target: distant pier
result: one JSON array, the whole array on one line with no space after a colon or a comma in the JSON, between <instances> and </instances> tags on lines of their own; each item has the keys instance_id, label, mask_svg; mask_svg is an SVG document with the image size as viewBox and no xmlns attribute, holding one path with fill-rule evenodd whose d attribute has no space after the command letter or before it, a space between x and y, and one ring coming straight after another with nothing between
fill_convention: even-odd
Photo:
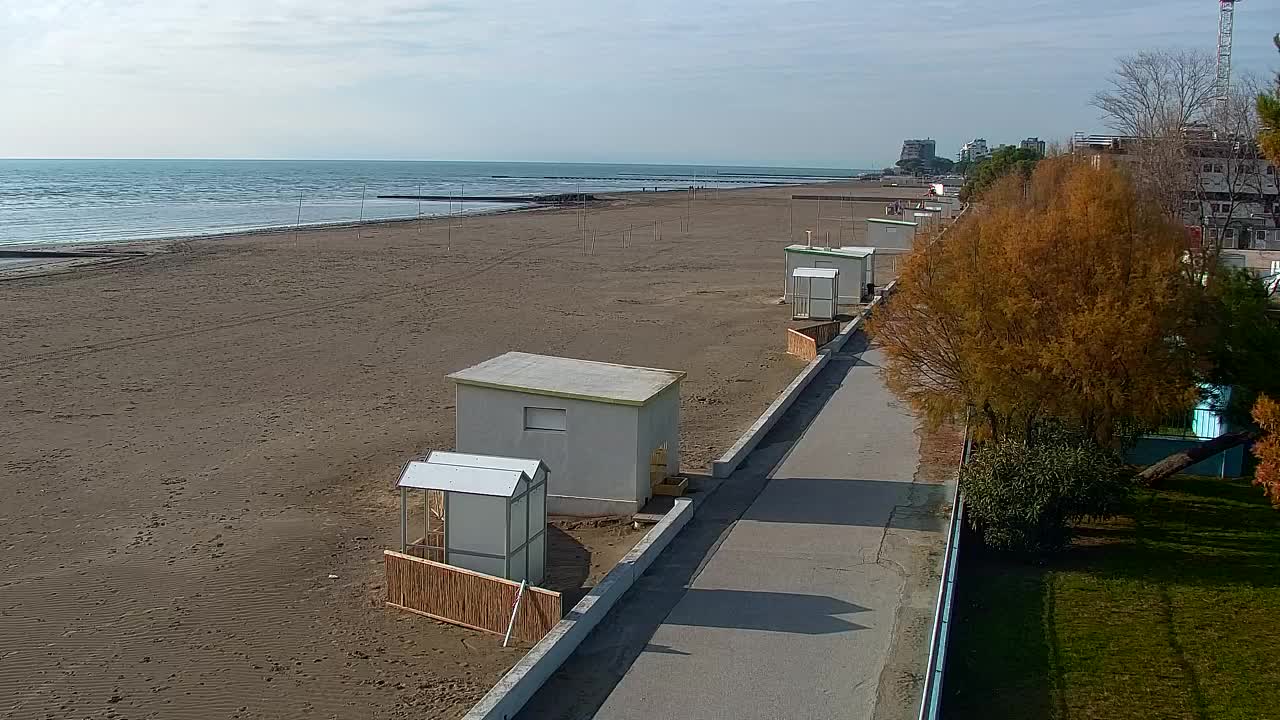
<instances>
[{"instance_id":1,"label":"distant pier","mask_svg":"<svg viewBox=\"0 0 1280 720\"><path fill-rule=\"evenodd\" d=\"M592 194L580 193L563 193L561 194L535 195L464 195L404 195L400 194L386 195L378 195L377 199L386 199L420 201L482 202L491 203L534 204L561 204L581 202L594 202L601 199Z\"/></svg>"}]
</instances>

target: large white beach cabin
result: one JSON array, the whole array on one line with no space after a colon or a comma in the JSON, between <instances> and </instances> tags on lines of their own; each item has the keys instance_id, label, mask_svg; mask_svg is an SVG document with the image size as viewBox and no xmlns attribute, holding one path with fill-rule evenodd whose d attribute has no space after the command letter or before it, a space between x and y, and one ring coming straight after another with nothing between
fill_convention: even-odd
<instances>
[{"instance_id":1,"label":"large white beach cabin","mask_svg":"<svg viewBox=\"0 0 1280 720\"><path fill-rule=\"evenodd\" d=\"M547 510L546 496L548 468L538 460L477 455L452 452L432 452L426 460L411 461L404 468L399 483L401 509L401 551L517 582L526 580L533 585L541 584L545 578ZM424 506L430 503L430 492L442 494L443 533L434 533L431 524L432 511L428 508L422 543L412 542L409 515L410 491L425 491Z\"/></svg>"},{"instance_id":2,"label":"large white beach cabin","mask_svg":"<svg viewBox=\"0 0 1280 720\"><path fill-rule=\"evenodd\" d=\"M868 226L867 242L870 247L894 250L910 250L913 246L914 240L918 225L914 222L893 219L867 218Z\"/></svg>"},{"instance_id":3,"label":"large white beach cabin","mask_svg":"<svg viewBox=\"0 0 1280 720\"><path fill-rule=\"evenodd\" d=\"M794 301L792 284L795 270L802 267L823 268L836 268L839 272L838 304L851 305L860 303L867 283L874 283L874 248L862 247L822 248L796 244L785 248L786 272L784 301L790 303Z\"/></svg>"},{"instance_id":4,"label":"large white beach cabin","mask_svg":"<svg viewBox=\"0 0 1280 720\"><path fill-rule=\"evenodd\" d=\"M459 452L540 458L549 469L548 510L553 513L581 516L635 513L651 496L651 464L665 458L667 475L679 474L679 385L684 372L638 367L516 352L510 352L447 376L456 382L456 448Z\"/></svg>"}]
</instances>

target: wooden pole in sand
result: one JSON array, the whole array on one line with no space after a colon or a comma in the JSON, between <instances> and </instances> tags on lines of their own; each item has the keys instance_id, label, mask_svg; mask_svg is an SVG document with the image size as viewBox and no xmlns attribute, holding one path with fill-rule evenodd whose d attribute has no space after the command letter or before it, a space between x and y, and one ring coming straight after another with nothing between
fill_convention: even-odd
<instances>
[{"instance_id":1,"label":"wooden pole in sand","mask_svg":"<svg viewBox=\"0 0 1280 720\"><path fill-rule=\"evenodd\" d=\"M295 224L294 245L296 250L298 246L298 235L302 210L303 196L303 191L300 191L298 204L297 217Z\"/></svg>"},{"instance_id":2,"label":"wooden pole in sand","mask_svg":"<svg viewBox=\"0 0 1280 720\"><path fill-rule=\"evenodd\" d=\"M361 236L361 227L363 222L364 210L367 188L367 182L362 187L362 193L359 217L356 229L357 230L356 237L358 241Z\"/></svg>"},{"instance_id":3,"label":"wooden pole in sand","mask_svg":"<svg viewBox=\"0 0 1280 720\"><path fill-rule=\"evenodd\" d=\"M453 199L451 193L448 197L447 228L447 250L451 251L451 243L453 224Z\"/></svg>"},{"instance_id":4,"label":"wooden pole in sand","mask_svg":"<svg viewBox=\"0 0 1280 720\"><path fill-rule=\"evenodd\" d=\"M789 245L793 243L794 236L793 223L793 213L794 199L790 199L788 206L788 239L787 244Z\"/></svg>"},{"instance_id":5,"label":"wooden pole in sand","mask_svg":"<svg viewBox=\"0 0 1280 720\"><path fill-rule=\"evenodd\" d=\"M417 228L417 236L419 243L421 243L422 235L422 223L421 219L422 215L422 184L418 183L418 192L416 220Z\"/></svg>"},{"instance_id":6,"label":"wooden pole in sand","mask_svg":"<svg viewBox=\"0 0 1280 720\"><path fill-rule=\"evenodd\" d=\"M820 197L817 201L817 207L815 223L815 231L821 238L821 223L822 217L821 213L822 207L822 201Z\"/></svg>"}]
</instances>

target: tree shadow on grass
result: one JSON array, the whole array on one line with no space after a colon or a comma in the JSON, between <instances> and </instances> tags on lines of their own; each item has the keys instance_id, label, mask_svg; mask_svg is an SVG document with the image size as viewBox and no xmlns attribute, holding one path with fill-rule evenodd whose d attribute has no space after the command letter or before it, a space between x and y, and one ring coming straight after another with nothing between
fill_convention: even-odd
<instances>
[{"instance_id":1,"label":"tree shadow on grass","mask_svg":"<svg viewBox=\"0 0 1280 720\"><path fill-rule=\"evenodd\" d=\"M1112 577L1175 585L1218 588L1233 585L1248 585L1256 587L1280 587L1280 515L1260 499L1260 493L1246 481L1197 478L1174 478L1158 491L1143 491L1133 507L1136 521L1125 542L1109 543L1078 542L1053 563L1056 568L1106 574ZM1081 541L1114 532L1119 540L1127 533L1095 525L1080 529Z\"/></svg>"},{"instance_id":2,"label":"tree shadow on grass","mask_svg":"<svg viewBox=\"0 0 1280 720\"><path fill-rule=\"evenodd\" d=\"M988 720L992 718L1054 718L1053 666L1054 646L1046 632L1046 620L1052 611L1047 568L984 549L967 530L958 570L958 590L953 611L952 630L943 689L943 716L960 720Z\"/></svg>"}]
</instances>

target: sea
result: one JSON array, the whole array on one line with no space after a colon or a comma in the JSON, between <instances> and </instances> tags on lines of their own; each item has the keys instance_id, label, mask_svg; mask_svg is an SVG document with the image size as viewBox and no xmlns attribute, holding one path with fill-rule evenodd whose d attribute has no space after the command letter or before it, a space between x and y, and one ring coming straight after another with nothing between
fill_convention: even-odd
<instances>
[{"instance_id":1,"label":"sea","mask_svg":"<svg viewBox=\"0 0 1280 720\"><path fill-rule=\"evenodd\" d=\"M281 227L303 226L488 211L513 205L463 201L468 196L519 196L577 192L599 192L690 187L727 188L846 179L867 171L800 168L669 165L395 161L177 160L0 160L0 246L50 246L75 243L102 243L199 236ZM385 195L444 195L458 198L458 202L379 199Z\"/></svg>"}]
</instances>

